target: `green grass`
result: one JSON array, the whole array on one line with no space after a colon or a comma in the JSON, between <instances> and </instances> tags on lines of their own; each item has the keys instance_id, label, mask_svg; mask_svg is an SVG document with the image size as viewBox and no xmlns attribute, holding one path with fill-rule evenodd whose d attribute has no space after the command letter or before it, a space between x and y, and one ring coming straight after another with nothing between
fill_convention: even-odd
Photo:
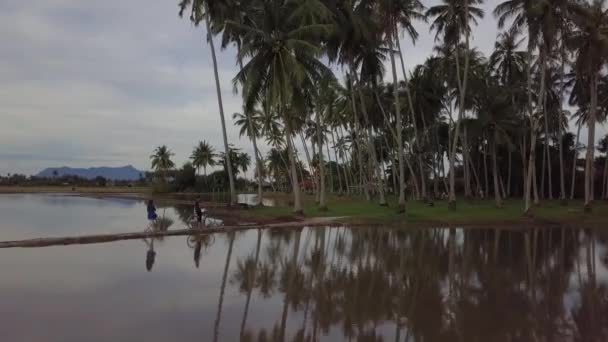
<instances>
[{"instance_id":1,"label":"green grass","mask_svg":"<svg viewBox=\"0 0 608 342\"><path fill-rule=\"evenodd\" d=\"M362 223L384 223L388 224L409 223L479 224L511 224L537 222L601 224L608 223L608 203L600 201L595 202L593 213L587 215L583 211L583 203L579 201L571 201L566 207L558 201L543 201L540 206L533 208L528 218L523 215L523 201L514 199L505 201L503 208L496 208L493 200L480 200L466 201L462 199L457 202L457 209L453 211L449 210L446 201L435 201L433 208L426 203L418 201L408 201L407 206L407 215L397 214L396 200L392 197L389 201L389 207L382 207L377 204L358 197L348 197L328 196L328 211L320 211L314 202L314 196L305 196L304 203L304 214L306 218L321 217L348 217L347 221ZM245 217L272 219L292 216L292 208L286 205L275 207L255 208L244 213Z\"/></svg>"}]
</instances>

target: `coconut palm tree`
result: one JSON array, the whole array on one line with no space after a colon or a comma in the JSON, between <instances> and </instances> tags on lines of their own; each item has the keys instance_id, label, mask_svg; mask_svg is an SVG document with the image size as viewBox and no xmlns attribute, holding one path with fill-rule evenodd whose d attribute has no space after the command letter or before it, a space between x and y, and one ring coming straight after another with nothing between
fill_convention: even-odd
<instances>
[{"instance_id":1,"label":"coconut palm tree","mask_svg":"<svg viewBox=\"0 0 608 342\"><path fill-rule=\"evenodd\" d=\"M589 105L587 125L588 129L588 139L585 172L585 211L591 211L593 196L594 159L595 147L595 124L597 120L598 106L598 85L601 73L606 61L608 54L608 11L605 0L594 0L590 3L575 4L570 7L574 29L567 38L568 46L572 49L576 56L574 67L577 73L584 76L588 83L589 91Z\"/></svg>"},{"instance_id":2,"label":"coconut palm tree","mask_svg":"<svg viewBox=\"0 0 608 342\"><path fill-rule=\"evenodd\" d=\"M526 57L525 52L519 49L523 42L523 38L519 38L520 32L512 29L499 34L495 43L494 50L489 61L489 65L499 78L501 84L507 86L513 86L518 84L523 78L525 72L526 62Z\"/></svg>"},{"instance_id":3,"label":"coconut palm tree","mask_svg":"<svg viewBox=\"0 0 608 342\"><path fill-rule=\"evenodd\" d=\"M168 171L174 168L175 166L174 162L170 159L174 156L174 153L168 149L166 145L162 145L155 148L152 155L150 155L151 163L151 167L164 179L166 176Z\"/></svg>"},{"instance_id":4,"label":"coconut palm tree","mask_svg":"<svg viewBox=\"0 0 608 342\"><path fill-rule=\"evenodd\" d=\"M486 77L483 78L483 85L480 87L475 87L476 82L472 82L475 95L475 105L478 116L478 120L486 132L491 146L492 164L492 170L494 189L495 203L498 208L502 208L502 197L499 176L499 168L497 160L498 156L498 150L497 146L503 142L509 145L510 130L516 125L516 116L512 115L511 100L509 94L504 88L500 86L497 79L486 73Z\"/></svg>"},{"instance_id":5,"label":"coconut palm tree","mask_svg":"<svg viewBox=\"0 0 608 342\"><path fill-rule=\"evenodd\" d=\"M211 17L214 15L214 11L219 12L217 6L222 2L217 2L205 0L181 0L179 4L179 16L182 17L186 10L190 7L190 20L197 27L204 19L207 33L207 42L209 43L212 57L215 81L223 139L225 154L230 158L224 111L219 77L218 73L217 60L211 27ZM227 171L230 189L230 205L235 205L237 200L233 172L231 162L227 162Z\"/></svg>"},{"instance_id":6,"label":"coconut palm tree","mask_svg":"<svg viewBox=\"0 0 608 342\"><path fill-rule=\"evenodd\" d=\"M209 166L214 166L216 163L215 158L216 156L214 148L207 142L203 140L199 142L197 146L194 149L190 157L192 161L192 165L197 169L197 174L202 166L205 175L207 174L206 169Z\"/></svg>"},{"instance_id":7,"label":"coconut palm tree","mask_svg":"<svg viewBox=\"0 0 608 342\"><path fill-rule=\"evenodd\" d=\"M470 47L471 23L476 25L478 19L483 18L484 13L483 10L474 6L481 4L484 0L442 0L442 4L431 7L426 13L426 17L434 18L430 29L436 31L436 40L441 35L446 46L459 46L464 35L464 51L469 51ZM456 123L449 154L450 166L450 172L449 207L454 210L456 206L455 179L455 164L456 152L460 131L460 123L464 116L466 94L469 70L470 56L469 52L464 54L464 67L461 66L458 51L455 56L457 88L459 92L458 107L458 117Z\"/></svg>"},{"instance_id":8,"label":"coconut palm tree","mask_svg":"<svg viewBox=\"0 0 608 342\"><path fill-rule=\"evenodd\" d=\"M241 127L239 132L239 136L247 135L251 139L254 150L254 157L256 161L256 167L258 179L258 195L257 197L258 205L262 205L263 199L263 176L262 172L263 170L261 156L257 144L257 139L260 135L260 123L262 115L260 111L255 110L246 114L234 113L233 116L236 125Z\"/></svg>"},{"instance_id":9,"label":"coconut palm tree","mask_svg":"<svg viewBox=\"0 0 608 342\"><path fill-rule=\"evenodd\" d=\"M411 97L409 90L399 39L399 26L403 27L413 41L417 40L418 34L413 25L413 20L424 20L425 18L421 12L425 7L417 0L384 0L378 2L378 14L382 22L386 25L383 29L390 52L391 68L393 80L393 90L396 121L396 136L397 142L399 169L399 193L398 206L400 212L405 212L405 167L404 163L403 130L401 111L401 107L399 101L399 93L398 80L394 55L393 51L393 43L397 42L398 50L400 55L403 74L405 81L411 120L414 124L414 128L417 128L415 121L415 112ZM423 184L423 196L425 196L425 191L426 187ZM424 184L424 176L422 180Z\"/></svg>"},{"instance_id":10,"label":"coconut palm tree","mask_svg":"<svg viewBox=\"0 0 608 342\"><path fill-rule=\"evenodd\" d=\"M232 82L242 85L246 110L252 110L265 96L269 102L270 107L276 108L284 123L285 134L291 167L292 185L294 196L294 212L302 213L303 209L296 166L296 158L291 138L294 133L293 118L285 106L292 104L297 108L304 108L308 97L315 84L324 77L332 77L331 71L319 61L321 51L318 40L330 27L325 24L314 24L304 23L298 13L302 12L303 3L274 0L259 4L259 8L251 9L252 24L244 24L229 20L227 24L238 29L243 37L243 45L238 58L249 58L248 62L236 76ZM319 8L314 17L320 21L329 19L323 8Z\"/></svg>"},{"instance_id":11,"label":"coconut palm tree","mask_svg":"<svg viewBox=\"0 0 608 342\"><path fill-rule=\"evenodd\" d=\"M524 212L528 212L531 207L531 193L533 185L533 176L535 178L537 122L534 116L532 85L532 56L534 47L537 45L539 39L540 27L537 17L536 7L539 2L536 0L507 0L496 7L493 13L498 19L498 24L499 28L503 28L507 20L512 19L512 30L522 30L525 26L527 29L527 36L528 42L527 46L526 79L527 105L528 115L530 123L530 149L527 174L524 182L525 186L524 196L525 202ZM539 83L544 84L544 80Z\"/></svg>"}]
</instances>

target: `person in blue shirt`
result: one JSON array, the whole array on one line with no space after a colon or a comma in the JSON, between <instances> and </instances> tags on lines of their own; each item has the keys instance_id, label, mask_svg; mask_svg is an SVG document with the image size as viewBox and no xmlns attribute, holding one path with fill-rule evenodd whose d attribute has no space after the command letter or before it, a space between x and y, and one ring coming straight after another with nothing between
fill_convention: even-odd
<instances>
[{"instance_id":1,"label":"person in blue shirt","mask_svg":"<svg viewBox=\"0 0 608 342\"><path fill-rule=\"evenodd\" d=\"M149 200L147 203L147 217L151 224L155 223L157 218L156 209L153 200Z\"/></svg>"}]
</instances>

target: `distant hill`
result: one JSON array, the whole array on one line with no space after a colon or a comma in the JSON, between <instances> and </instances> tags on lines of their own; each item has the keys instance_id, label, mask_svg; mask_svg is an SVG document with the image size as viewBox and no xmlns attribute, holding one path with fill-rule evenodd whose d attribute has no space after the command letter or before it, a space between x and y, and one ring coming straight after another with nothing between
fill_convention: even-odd
<instances>
[{"instance_id":1,"label":"distant hill","mask_svg":"<svg viewBox=\"0 0 608 342\"><path fill-rule=\"evenodd\" d=\"M69 175L89 179L93 179L99 176L103 177L109 180L139 180L141 173L143 176L143 171L138 170L130 165L122 167L103 167L81 168L62 167L56 168L46 168L35 176L42 177L49 177Z\"/></svg>"}]
</instances>

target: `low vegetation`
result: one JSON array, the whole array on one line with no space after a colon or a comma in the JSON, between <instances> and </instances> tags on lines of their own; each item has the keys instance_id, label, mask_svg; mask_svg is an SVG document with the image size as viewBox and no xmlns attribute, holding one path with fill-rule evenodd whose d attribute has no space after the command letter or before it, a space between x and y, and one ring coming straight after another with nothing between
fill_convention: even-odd
<instances>
[{"instance_id":1,"label":"low vegetation","mask_svg":"<svg viewBox=\"0 0 608 342\"><path fill-rule=\"evenodd\" d=\"M531 209L529 216L522 213L524 202L518 199L506 200L502 208L497 208L491 200L481 200L461 201L458 205L458 211L448 210L448 201L437 201L432 205L418 201L408 202L409 213L407 216L397 213L397 198L387 197L389 207L382 207L361 197L350 197L328 196L328 211L319 210L314 197L307 194L304 198L304 218L323 217L340 217L342 222L379 224L401 224L405 223L420 224L499 225L509 225L543 223L594 225L608 224L608 202L597 202L598 210L591 214L585 213L583 209L585 203L581 200L569 203L569 207L564 207L558 200L547 201ZM242 218L259 219L287 219L293 217L289 203L285 201L286 196L282 195L274 198L279 206L254 208L242 212Z\"/></svg>"}]
</instances>

